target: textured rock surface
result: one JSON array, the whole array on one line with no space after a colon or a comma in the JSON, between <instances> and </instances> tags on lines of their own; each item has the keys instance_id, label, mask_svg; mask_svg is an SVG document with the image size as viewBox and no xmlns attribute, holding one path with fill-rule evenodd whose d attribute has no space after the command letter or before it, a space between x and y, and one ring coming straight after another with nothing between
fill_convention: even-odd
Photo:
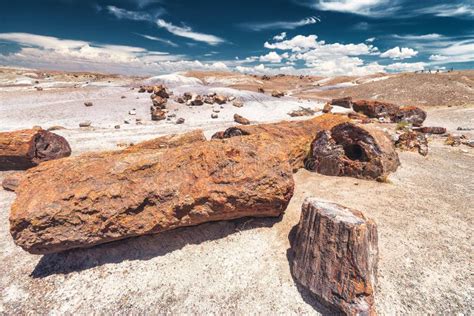
<instances>
[{"instance_id":1,"label":"textured rock surface","mask_svg":"<svg viewBox=\"0 0 474 316\"><path fill-rule=\"evenodd\" d=\"M40 129L29 129L10 132L6 132L0 133L0 170L16 170L27 169L35 166L44 161L46 161L70 156L71 152L71 148L65 138L56 134Z\"/></svg>"},{"instance_id":2,"label":"textured rock surface","mask_svg":"<svg viewBox=\"0 0 474 316\"><path fill-rule=\"evenodd\" d=\"M4 178L2 182L2 186L5 190L14 192L18 186L22 178L24 173L22 172L15 172L8 175Z\"/></svg>"},{"instance_id":3,"label":"textured rock surface","mask_svg":"<svg viewBox=\"0 0 474 316\"><path fill-rule=\"evenodd\" d=\"M206 139L202 130L196 130L181 134L175 134L163 136L147 141L142 142L124 149L123 152L138 152L144 150L160 150L168 148L173 148L189 144L206 141Z\"/></svg>"},{"instance_id":4,"label":"textured rock surface","mask_svg":"<svg viewBox=\"0 0 474 316\"><path fill-rule=\"evenodd\" d=\"M351 108L352 106L352 97L343 97L345 98L332 99L330 103L331 105L342 106L340 107Z\"/></svg>"},{"instance_id":5,"label":"textured rock surface","mask_svg":"<svg viewBox=\"0 0 474 316\"><path fill-rule=\"evenodd\" d=\"M80 156L44 163L26 173L17 190L17 198L13 204L10 215L10 231L16 244L32 253L51 253L78 247L85 247L130 237L161 232L179 227L195 225L206 222L232 219L249 216L279 216L285 209L293 193L294 183L286 149L280 144L275 144L270 135L262 133L248 138L238 138L184 145L176 149L167 149L159 151L147 150Z\"/></svg>"},{"instance_id":6,"label":"textured rock surface","mask_svg":"<svg viewBox=\"0 0 474 316\"><path fill-rule=\"evenodd\" d=\"M374 304L374 289L376 281L378 258L378 243L377 228L374 222L366 218L361 212L349 209L337 204L318 200L314 198L307 198L302 207L302 211L295 238L292 243L292 248L294 256L292 264L292 272L297 281L306 288L322 303L333 309L335 313L341 312L347 315L375 315Z\"/></svg>"},{"instance_id":7,"label":"textured rock surface","mask_svg":"<svg viewBox=\"0 0 474 316\"><path fill-rule=\"evenodd\" d=\"M240 115L236 114L234 114L234 121L240 124L245 125L249 125L250 123L250 121L246 118Z\"/></svg>"},{"instance_id":8,"label":"textured rock surface","mask_svg":"<svg viewBox=\"0 0 474 316\"><path fill-rule=\"evenodd\" d=\"M328 130L337 125L349 121L347 117L340 115L326 114L308 120L300 121L294 121L246 126L231 127L222 132L215 133L212 137L214 139L227 138L239 136L243 136L256 135L260 133L265 133L272 136L272 142L283 145L288 154L290 165L296 170L304 167L304 160L307 156L310 149L311 142L319 131Z\"/></svg>"},{"instance_id":9,"label":"textured rock surface","mask_svg":"<svg viewBox=\"0 0 474 316\"><path fill-rule=\"evenodd\" d=\"M396 114L399 109L397 105L389 103L372 100L358 100L352 102L353 109L357 112L362 113L367 116L372 118L391 117Z\"/></svg>"},{"instance_id":10,"label":"textured rock surface","mask_svg":"<svg viewBox=\"0 0 474 316\"><path fill-rule=\"evenodd\" d=\"M405 122L410 123L416 126L421 126L422 124L425 120L427 116L426 112L421 109L417 107L412 106L408 106L406 107L400 107L396 113L391 116L391 121L394 122Z\"/></svg>"},{"instance_id":11,"label":"textured rock surface","mask_svg":"<svg viewBox=\"0 0 474 316\"><path fill-rule=\"evenodd\" d=\"M407 131L400 135L398 139L395 144L398 149L409 151L418 151L419 155L426 156L428 153L429 149L428 145L428 141L425 135L421 133L414 131Z\"/></svg>"},{"instance_id":12,"label":"textured rock surface","mask_svg":"<svg viewBox=\"0 0 474 316\"><path fill-rule=\"evenodd\" d=\"M377 179L382 179L390 173L395 171L400 164L394 145L389 137L382 131L371 126L365 125L356 125L352 123L344 123L334 127L330 130L324 130L319 132L311 145L310 153L305 162L306 169L326 175L335 176L350 176L358 178Z\"/></svg>"}]
</instances>

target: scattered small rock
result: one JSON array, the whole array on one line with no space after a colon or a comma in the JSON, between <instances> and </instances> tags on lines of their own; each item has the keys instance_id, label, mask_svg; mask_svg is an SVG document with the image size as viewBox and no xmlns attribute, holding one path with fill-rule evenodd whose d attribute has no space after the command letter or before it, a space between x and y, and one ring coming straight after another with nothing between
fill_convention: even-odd
<instances>
[{"instance_id":1,"label":"scattered small rock","mask_svg":"<svg viewBox=\"0 0 474 316\"><path fill-rule=\"evenodd\" d=\"M325 113L330 113L332 111L333 107L330 103L326 103L323 108L322 112Z\"/></svg>"},{"instance_id":2,"label":"scattered small rock","mask_svg":"<svg viewBox=\"0 0 474 316\"><path fill-rule=\"evenodd\" d=\"M468 127L457 127L457 130L460 131L473 131L474 129L474 128Z\"/></svg>"},{"instance_id":3,"label":"scattered small rock","mask_svg":"<svg viewBox=\"0 0 474 316\"><path fill-rule=\"evenodd\" d=\"M395 143L396 147L403 150L412 151L418 151L419 155L426 156L428 153L428 141L425 135L416 131L406 131L400 135Z\"/></svg>"},{"instance_id":4,"label":"scattered small rock","mask_svg":"<svg viewBox=\"0 0 474 316\"><path fill-rule=\"evenodd\" d=\"M83 104L87 107L89 107L93 106L93 103L92 102L86 102Z\"/></svg>"},{"instance_id":5,"label":"scattered small rock","mask_svg":"<svg viewBox=\"0 0 474 316\"><path fill-rule=\"evenodd\" d=\"M156 109L152 111L151 115L151 119L154 121L158 121L166 119L166 112L160 109Z\"/></svg>"},{"instance_id":6,"label":"scattered small rock","mask_svg":"<svg viewBox=\"0 0 474 316\"><path fill-rule=\"evenodd\" d=\"M287 114L292 117L311 116L313 115L317 112L316 111L309 108L304 107L300 107L300 109L293 111Z\"/></svg>"},{"instance_id":7,"label":"scattered small rock","mask_svg":"<svg viewBox=\"0 0 474 316\"><path fill-rule=\"evenodd\" d=\"M284 93L281 91L277 90L273 90L271 94L273 98L274 97L279 98L284 96Z\"/></svg>"},{"instance_id":8,"label":"scattered small rock","mask_svg":"<svg viewBox=\"0 0 474 316\"><path fill-rule=\"evenodd\" d=\"M345 98L332 99L330 103L332 105L339 106L347 108L351 108L352 106L352 97L343 97Z\"/></svg>"},{"instance_id":9,"label":"scattered small rock","mask_svg":"<svg viewBox=\"0 0 474 316\"><path fill-rule=\"evenodd\" d=\"M124 124L130 124L130 121L128 120L124 120Z\"/></svg>"},{"instance_id":10,"label":"scattered small rock","mask_svg":"<svg viewBox=\"0 0 474 316\"><path fill-rule=\"evenodd\" d=\"M90 127L92 123L92 122L88 120L89 121L86 121L79 123L79 127Z\"/></svg>"},{"instance_id":11,"label":"scattered small rock","mask_svg":"<svg viewBox=\"0 0 474 316\"><path fill-rule=\"evenodd\" d=\"M114 127L115 129L119 129L122 127L119 125L115 125Z\"/></svg>"},{"instance_id":12,"label":"scattered small rock","mask_svg":"<svg viewBox=\"0 0 474 316\"><path fill-rule=\"evenodd\" d=\"M218 114L214 113L212 113L211 116L212 119L214 119L218 118Z\"/></svg>"},{"instance_id":13,"label":"scattered small rock","mask_svg":"<svg viewBox=\"0 0 474 316\"><path fill-rule=\"evenodd\" d=\"M258 90L259 93L265 93L265 89L264 91L263 87L259 87Z\"/></svg>"},{"instance_id":14,"label":"scattered small rock","mask_svg":"<svg viewBox=\"0 0 474 316\"><path fill-rule=\"evenodd\" d=\"M52 126L47 129L48 131L52 131L61 130L65 129L65 127L57 125L56 126Z\"/></svg>"},{"instance_id":15,"label":"scattered small rock","mask_svg":"<svg viewBox=\"0 0 474 316\"><path fill-rule=\"evenodd\" d=\"M223 104L227 102L227 97L221 95L218 95L214 96L214 99L215 103L219 104L219 105Z\"/></svg>"},{"instance_id":16,"label":"scattered small rock","mask_svg":"<svg viewBox=\"0 0 474 316\"><path fill-rule=\"evenodd\" d=\"M185 121L185 119L183 118L178 118L176 122L176 124L183 124Z\"/></svg>"},{"instance_id":17,"label":"scattered small rock","mask_svg":"<svg viewBox=\"0 0 474 316\"><path fill-rule=\"evenodd\" d=\"M460 146L462 142L465 138L463 135L449 134L446 139L444 144L455 147Z\"/></svg>"},{"instance_id":18,"label":"scattered small rock","mask_svg":"<svg viewBox=\"0 0 474 316\"><path fill-rule=\"evenodd\" d=\"M234 114L234 121L240 124L245 125L249 125L250 123L250 121L242 116L237 114Z\"/></svg>"},{"instance_id":19,"label":"scattered small rock","mask_svg":"<svg viewBox=\"0 0 474 316\"><path fill-rule=\"evenodd\" d=\"M431 134L445 134L446 132L446 128L442 127L423 127L416 129L416 130L422 133Z\"/></svg>"},{"instance_id":20,"label":"scattered small rock","mask_svg":"<svg viewBox=\"0 0 474 316\"><path fill-rule=\"evenodd\" d=\"M131 109L133 110L130 110L128 114L131 115L136 115L136 109Z\"/></svg>"},{"instance_id":21,"label":"scattered small rock","mask_svg":"<svg viewBox=\"0 0 474 316\"><path fill-rule=\"evenodd\" d=\"M41 87L36 87L34 88L38 91L43 91L43 88Z\"/></svg>"},{"instance_id":22,"label":"scattered small rock","mask_svg":"<svg viewBox=\"0 0 474 316\"><path fill-rule=\"evenodd\" d=\"M236 100L232 103L233 105L234 106L239 108L243 107L244 103L240 100Z\"/></svg>"}]
</instances>

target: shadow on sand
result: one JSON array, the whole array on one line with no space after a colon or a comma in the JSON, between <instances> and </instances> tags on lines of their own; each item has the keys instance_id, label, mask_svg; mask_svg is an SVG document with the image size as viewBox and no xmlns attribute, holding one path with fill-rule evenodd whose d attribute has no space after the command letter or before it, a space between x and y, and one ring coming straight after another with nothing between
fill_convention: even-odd
<instances>
[{"instance_id":1,"label":"shadow on sand","mask_svg":"<svg viewBox=\"0 0 474 316\"><path fill-rule=\"evenodd\" d=\"M281 216L277 218L246 218L229 221L224 221L207 223L191 227L185 227L157 234L131 238L100 245L89 248L71 250L55 254L44 255L40 260L31 274L32 278L41 278L56 274L67 274L73 272L85 270L106 264L113 263L118 263L128 260L148 260L158 256L162 256L191 244L200 244L207 241L216 240L220 239L237 232L262 227L271 227L281 220Z\"/></svg>"},{"instance_id":2,"label":"shadow on sand","mask_svg":"<svg viewBox=\"0 0 474 316\"><path fill-rule=\"evenodd\" d=\"M343 315L345 314L331 307L326 305L322 302L317 299L314 294L313 294L306 288L302 285L300 283L294 276L292 266L294 258L294 254L292 249L293 245L296 235L297 226L294 226L290 231L288 236L290 244L290 248L287 251L287 256L288 262L290 266L291 275L296 286L303 299L306 303L310 305L319 313L323 315Z\"/></svg>"}]
</instances>

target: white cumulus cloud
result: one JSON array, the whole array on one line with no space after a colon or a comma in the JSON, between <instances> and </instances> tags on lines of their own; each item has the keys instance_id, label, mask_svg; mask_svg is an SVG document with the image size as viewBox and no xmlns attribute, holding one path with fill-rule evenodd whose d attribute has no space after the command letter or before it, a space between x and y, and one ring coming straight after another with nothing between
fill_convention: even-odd
<instances>
[{"instance_id":1,"label":"white cumulus cloud","mask_svg":"<svg viewBox=\"0 0 474 316\"><path fill-rule=\"evenodd\" d=\"M401 48L397 46L384 52L384 53L380 54L380 57L385 58L400 59L405 59L413 57L417 55L419 53L415 50L410 48L404 47Z\"/></svg>"}]
</instances>

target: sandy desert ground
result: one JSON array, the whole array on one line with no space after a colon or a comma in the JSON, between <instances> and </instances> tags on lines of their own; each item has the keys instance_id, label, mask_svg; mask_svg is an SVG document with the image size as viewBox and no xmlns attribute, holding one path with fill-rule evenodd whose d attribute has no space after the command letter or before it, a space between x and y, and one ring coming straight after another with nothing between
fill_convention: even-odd
<instances>
[{"instance_id":1,"label":"sandy desert ground","mask_svg":"<svg viewBox=\"0 0 474 316\"><path fill-rule=\"evenodd\" d=\"M302 201L308 196L315 196L361 210L378 224L380 257L376 303L377 312L382 315L407 314L472 314L474 287L473 255L474 187L474 149L467 146L451 147L444 144L442 137L431 137L429 156L423 157L413 152L400 152L401 167L384 183L344 177L329 177L301 170L296 175L296 191L285 214L280 219L245 219L207 224L53 255L30 255L14 244L9 232L8 213L16 194L0 189L0 314L91 314L169 313L228 314L316 314L325 312L311 296L293 280L289 265L289 235L299 219ZM59 125L65 128L54 132L67 137L75 155L84 152L111 149L162 135L200 128L209 136L215 131L234 125L232 114L238 113L257 123L292 119L286 113L301 106L322 109L324 99L352 93L357 97L385 96L393 101L400 90L400 100L413 100L429 113L425 126L444 126L452 133L462 133L474 139L474 131L457 131L457 127L474 128L474 105L473 72L446 74L432 74L424 93L443 88L453 92L451 99L424 99L418 89L408 90L399 76L382 74L365 78L286 78L286 84L278 77L267 80L258 77L230 74L192 73L151 78L133 78L88 74L43 73L29 70L0 69L0 132L39 125L45 128ZM172 103L167 107L177 116L169 121L152 122L149 117L150 97L135 90L140 84L163 81L177 95L187 91L201 93L213 91L234 96L244 101L244 107L236 108L227 103L220 111L218 120L210 118L214 106L193 107ZM280 88L290 95L280 99L256 92L261 85L267 90ZM77 124L86 120L92 121L92 127L80 129ZM175 125L175 119L185 117L185 124ZM94 103L93 107L84 107L86 100ZM137 126L135 118L141 118L143 124ZM9 172L0 172L1 181ZM137 115L127 114L135 107Z\"/></svg>"}]
</instances>

